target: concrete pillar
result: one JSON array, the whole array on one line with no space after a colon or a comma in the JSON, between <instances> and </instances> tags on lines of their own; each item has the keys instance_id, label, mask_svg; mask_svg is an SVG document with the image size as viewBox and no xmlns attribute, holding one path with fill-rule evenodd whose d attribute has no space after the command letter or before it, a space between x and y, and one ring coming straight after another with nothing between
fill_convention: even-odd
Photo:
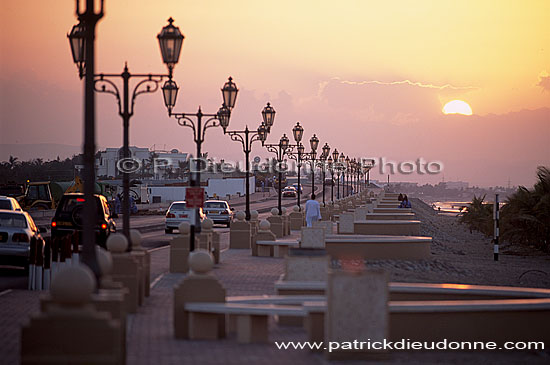
<instances>
[{"instance_id":1,"label":"concrete pillar","mask_svg":"<svg viewBox=\"0 0 550 365\"><path fill-rule=\"evenodd\" d=\"M144 285L144 293L145 297L149 297L150 293L150 263L151 259L149 251L141 245L142 239L141 234L138 230L132 229L130 231L130 237L132 241L132 252L143 253L142 262L142 269Z\"/></svg>"},{"instance_id":2,"label":"concrete pillar","mask_svg":"<svg viewBox=\"0 0 550 365\"><path fill-rule=\"evenodd\" d=\"M275 234L276 238L282 238L284 235L283 219L282 218L278 213L279 212L277 208L273 208L271 211L271 216L266 219L270 222L271 231Z\"/></svg>"},{"instance_id":3,"label":"concrete pillar","mask_svg":"<svg viewBox=\"0 0 550 365\"><path fill-rule=\"evenodd\" d=\"M256 236L256 241L276 241L276 236L271 230L271 226L270 222L266 220L262 220L259 225L259 230ZM258 256L258 247L254 241L252 249L252 256ZM269 247L262 247L261 249L265 250L269 250L269 255L264 256L273 256L273 251L272 253L273 247L271 246Z\"/></svg>"},{"instance_id":4,"label":"concrete pillar","mask_svg":"<svg viewBox=\"0 0 550 365\"><path fill-rule=\"evenodd\" d=\"M51 364L56 363L79 364L125 364L124 345L120 321L111 318L104 313L99 312L90 304L96 284L93 273L85 265L76 265L60 270L52 281L50 292L53 301L46 311L32 317L30 323L22 327L21 342L21 364Z\"/></svg>"},{"instance_id":5,"label":"concrete pillar","mask_svg":"<svg viewBox=\"0 0 550 365\"><path fill-rule=\"evenodd\" d=\"M107 240L106 245L112 256L113 261L112 280L120 283L128 289L129 293L126 302L126 308L129 313L136 313L139 303L139 294L140 282L142 282L141 272L136 257L130 253L126 252L128 246L128 242L125 236L120 233L115 233L110 235Z\"/></svg>"},{"instance_id":6,"label":"concrete pillar","mask_svg":"<svg viewBox=\"0 0 550 365\"><path fill-rule=\"evenodd\" d=\"M252 236L251 229L251 222L245 221L245 212L240 211L235 214L235 218L231 224L230 229L230 242L229 249L250 249L251 245Z\"/></svg>"},{"instance_id":7,"label":"concrete pillar","mask_svg":"<svg viewBox=\"0 0 550 365\"><path fill-rule=\"evenodd\" d=\"M185 310L185 303L202 302L225 302L225 298L226 294L225 290L216 278L210 273L213 267L213 259L209 252L202 250L196 250L189 255L189 261L190 273L174 288L174 333L176 338L198 340L216 339L225 337L225 316L222 314L192 314Z\"/></svg>"},{"instance_id":8,"label":"concrete pillar","mask_svg":"<svg viewBox=\"0 0 550 365\"><path fill-rule=\"evenodd\" d=\"M283 221L283 236L290 235L290 220L288 215L287 214L287 208L285 207L281 207L282 214L281 217Z\"/></svg>"},{"instance_id":9,"label":"concrete pillar","mask_svg":"<svg viewBox=\"0 0 550 365\"><path fill-rule=\"evenodd\" d=\"M210 252L212 253L215 265L219 263L220 253L220 240L218 232L214 231L213 226L214 222L208 218L202 222L201 229L201 236L204 234L209 235L208 239L210 240Z\"/></svg>"},{"instance_id":10,"label":"concrete pillar","mask_svg":"<svg viewBox=\"0 0 550 365\"><path fill-rule=\"evenodd\" d=\"M170 258L169 271L172 273L188 273L188 261L190 249L190 224L187 222L181 222L178 227L179 235L173 238L170 243Z\"/></svg>"},{"instance_id":11,"label":"concrete pillar","mask_svg":"<svg viewBox=\"0 0 550 365\"><path fill-rule=\"evenodd\" d=\"M300 230L304 224L303 214L304 213L300 212L300 208L296 205L293 207L293 211L289 214L290 226L291 230Z\"/></svg>"}]
</instances>

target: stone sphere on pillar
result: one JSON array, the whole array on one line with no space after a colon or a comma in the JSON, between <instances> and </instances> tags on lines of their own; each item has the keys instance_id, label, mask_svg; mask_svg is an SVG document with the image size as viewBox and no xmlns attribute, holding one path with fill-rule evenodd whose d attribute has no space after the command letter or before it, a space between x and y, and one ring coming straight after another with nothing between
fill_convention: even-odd
<instances>
[{"instance_id":1,"label":"stone sphere on pillar","mask_svg":"<svg viewBox=\"0 0 550 365\"><path fill-rule=\"evenodd\" d=\"M106 246L109 251L115 253L121 253L126 251L128 247L128 241L126 237L121 233L112 233L114 234L110 234L106 242Z\"/></svg>"},{"instance_id":2,"label":"stone sphere on pillar","mask_svg":"<svg viewBox=\"0 0 550 365\"><path fill-rule=\"evenodd\" d=\"M141 246L142 238L141 234L138 230L134 229L131 229L130 232L130 239L132 243L132 248L140 248Z\"/></svg>"},{"instance_id":3,"label":"stone sphere on pillar","mask_svg":"<svg viewBox=\"0 0 550 365\"><path fill-rule=\"evenodd\" d=\"M298 205L294 205L293 208L293 212L298 212L300 211L300 207Z\"/></svg>"},{"instance_id":4,"label":"stone sphere on pillar","mask_svg":"<svg viewBox=\"0 0 550 365\"><path fill-rule=\"evenodd\" d=\"M201 227L204 231L205 230L209 231L213 229L214 222L209 218L207 218L201 222Z\"/></svg>"},{"instance_id":5,"label":"stone sphere on pillar","mask_svg":"<svg viewBox=\"0 0 550 365\"><path fill-rule=\"evenodd\" d=\"M245 212L242 211L238 211L235 215L235 219L239 221L243 221L246 217L246 216Z\"/></svg>"},{"instance_id":6,"label":"stone sphere on pillar","mask_svg":"<svg viewBox=\"0 0 550 365\"><path fill-rule=\"evenodd\" d=\"M271 214L274 216L278 215L279 213L279 212L278 208L272 208L271 210Z\"/></svg>"},{"instance_id":7,"label":"stone sphere on pillar","mask_svg":"<svg viewBox=\"0 0 550 365\"><path fill-rule=\"evenodd\" d=\"M287 211L286 207L281 207L281 211L283 215L285 215Z\"/></svg>"},{"instance_id":8,"label":"stone sphere on pillar","mask_svg":"<svg viewBox=\"0 0 550 365\"><path fill-rule=\"evenodd\" d=\"M261 222L260 220L259 227L260 231L269 231L271 226L270 222L266 220L262 220Z\"/></svg>"},{"instance_id":9,"label":"stone sphere on pillar","mask_svg":"<svg viewBox=\"0 0 550 365\"><path fill-rule=\"evenodd\" d=\"M252 210L250 213L252 221L253 220L257 220L259 215L258 211L256 210Z\"/></svg>"},{"instance_id":10,"label":"stone sphere on pillar","mask_svg":"<svg viewBox=\"0 0 550 365\"><path fill-rule=\"evenodd\" d=\"M113 264L112 257L112 256L109 251L106 250L98 246L96 246L96 255L99 267L102 274L103 275L109 275L112 271Z\"/></svg>"},{"instance_id":11,"label":"stone sphere on pillar","mask_svg":"<svg viewBox=\"0 0 550 365\"><path fill-rule=\"evenodd\" d=\"M211 271L214 264L211 255L208 251L204 250L196 250L191 252L189 256L189 266L193 273L198 274L205 274Z\"/></svg>"},{"instance_id":12,"label":"stone sphere on pillar","mask_svg":"<svg viewBox=\"0 0 550 365\"><path fill-rule=\"evenodd\" d=\"M189 222L183 222L178 225L178 230L180 234L189 234L191 226Z\"/></svg>"},{"instance_id":13,"label":"stone sphere on pillar","mask_svg":"<svg viewBox=\"0 0 550 365\"><path fill-rule=\"evenodd\" d=\"M91 296L95 289L96 285L96 281L93 273L88 267L82 264L79 264L75 266L65 267L56 274L51 284L50 291L54 301L63 304L74 306L84 305L91 300Z\"/></svg>"}]
</instances>

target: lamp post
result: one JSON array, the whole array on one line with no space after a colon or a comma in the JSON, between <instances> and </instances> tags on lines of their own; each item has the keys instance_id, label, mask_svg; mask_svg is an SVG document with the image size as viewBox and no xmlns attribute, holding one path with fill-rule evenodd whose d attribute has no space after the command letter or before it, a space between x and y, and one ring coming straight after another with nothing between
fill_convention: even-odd
<instances>
[{"instance_id":1,"label":"lamp post","mask_svg":"<svg viewBox=\"0 0 550 365\"><path fill-rule=\"evenodd\" d=\"M340 198L340 171L339 156L338 150L335 148L332 154L333 162L333 172L335 168L337 172L337 200L341 199Z\"/></svg>"},{"instance_id":2,"label":"lamp post","mask_svg":"<svg viewBox=\"0 0 550 365\"><path fill-rule=\"evenodd\" d=\"M329 153L329 156L327 160L328 167L331 175L331 204L334 204L334 178L333 159L332 157Z\"/></svg>"},{"instance_id":3,"label":"lamp post","mask_svg":"<svg viewBox=\"0 0 550 365\"><path fill-rule=\"evenodd\" d=\"M249 185L250 165L249 156L253 142L258 141L265 142L268 132L273 124L275 115L275 111L268 102L267 105L262 111L263 123L258 127L257 131L250 131L247 125L243 131L226 131L227 126L222 126L225 134L228 134L233 141L241 142L245 154L246 174L246 203L245 207L246 221L250 220L250 189Z\"/></svg>"},{"instance_id":4,"label":"lamp post","mask_svg":"<svg viewBox=\"0 0 550 365\"><path fill-rule=\"evenodd\" d=\"M264 144L268 151L274 153L276 157L278 164L278 207L279 215L282 215L282 165L285 154L291 152L293 146L289 144L289 138L284 133L278 144Z\"/></svg>"},{"instance_id":5,"label":"lamp post","mask_svg":"<svg viewBox=\"0 0 550 365\"><path fill-rule=\"evenodd\" d=\"M311 180L312 178L311 187L311 191L313 195L315 188L315 164L317 151L316 151L319 143L319 139L317 138L315 134L310 138L310 145L311 151L308 153L304 153L304 160L310 161L311 171Z\"/></svg>"},{"instance_id":6,"label":"lamp post","mask_svg":"<svg viewBox=\"0 0 550 365\"><path fill-rule=\"evenodd\" d=\"M95 29L98 22L104 15L103 7L104 3L101 0L99 11L95 12L94 0L86 0L86 9L81 13L79 1L76 1L76 13L79 23L72 28L71 32L68 36L70 41L73 60L78 65L80 77L85 77L84 105L84 137L83 154L84 170L83 174L84 182L83 235L83 245L82 260L93 272L98 282L101 274L96 255L95 244L95 234L94 230L97 223L97 208L93 198L95 182L95 105L94 82L95 60Z\"/></svg>"},{"instance_id":7,"label":"lamp post","mask_svg":"<svg viewBox=\"0 0 550 365\"><path fill-rule=\"evenodd\" d=\"M168 69L168 74L130 74L126 63L121 74L107 74L103 73L93 74L93 91L115 95L118 106L118 112L123 121L123 158L118 160L117 167L123 178L123 199L122 203L123 217L123 232L128 240L128 251L131 251L132 245L129 233L130 229L129 174L139 168L139 162L130 158L129 141L129 122L134 113L135 101L138 95L146 93L153 93L158 90L160 82L165 78L171 80L174 68L178 61L184 37L178 27L173 26L173 18L168 18L169 24L163 28L157 36L163 60ZM90 58L79 59L75 57L79 52L80 39L78 28L81 24L74 26L68 37L72 50L73 58L79 69L79 74L82 79L84 69L87 73L90 66ZM111 79L122 79L122 94L119 88ZM130 93L130 79L140 79Z\"/></svg>"},{"instance_id":8,"label":"lamp post","mask_svg":"<svg viewBox=\"0 0 550 365\"><path fill-rule=\"evenodd\" d=\"M192 129L194 142L196 143L196 157L192 167L194 174L191 179L190 184L191 187L201 187L200 167L201 155L202 157L201 146L205 139L205 133L207 129L220 126L225 130L229 124L231 111L235 104L238 91L238 89L230 76L222 88L223 104L216 113L207 114L202 112L200 105L196 113L173 113L172 110L175 105L178 89L177 84L171 80L167 81L163 87L163 92L165 104L168 110L168 115L175 118L180 126ZM194 208L194 219L191 220L190 243L190 251L194 251L195 247L194 240L195 233L200 233L201 229L200 222L199 206ZM202 121L204 117L207 121ZM196 122L192 119L195 118Z\"/></svg>"},{"instance_id":9,"label":"lamp post","mask_svg":"<svg viewBox=\"0 0 550 365\"><path fill-rule=\"evenodd\" d=\"M326 160L330 153L330 148L327 142L322 148L322 152L320 158L319 157L320 162L319 166L321 167L322 171L322 198L323 206L326 206L325 199L325 191L326 185L325 187L326 173Z\"/></svg>"},{"instance_id":10,"label":"lamp post","mask_svg":"<svg viewBox=\"0 0 550 365\"><path fill-rule=\"evenodd\" d=\"M297 145L297 150L296 155L298 171L297 174L298 181L297 202L298 207L301 208L300 202L301 198L301 183L300 179L301 171L301 158L304 152L304 147L301 143L302 138L304 129L298 121L293 129L293 135ZM294 154L289 154L289 158L293 158Z\"/></svg>"},{"instance_id":11,"label":"lamp post","mask_svg":"<svg viewBox=\"0 0 550 365\"><path fill-rule=\"evenodd\" d=\"M346 192L346 196L349 196L350 194L350 188L349 184L350 176L350 161L349 156L346 156L345 161L345 170Z\"/></svg>"}]
</instances>

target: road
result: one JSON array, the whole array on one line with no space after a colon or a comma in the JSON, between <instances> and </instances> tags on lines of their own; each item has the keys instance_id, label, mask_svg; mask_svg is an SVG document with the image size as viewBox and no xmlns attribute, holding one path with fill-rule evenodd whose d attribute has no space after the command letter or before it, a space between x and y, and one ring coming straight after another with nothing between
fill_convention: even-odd
<instances>
[{"instance_id":1,"label":"road","mask_svg":"<svg viewBox=\"0 0 550 365\"><path fill-rule=\"evenodd\" d=\"M175 234L164 234L164 215L131 216L131 226L138 227L142 235L142 246L152 249L168 245ZM0 266L0 295L4 290L15 289L23 289L27 288L27 275L23 269L7 266ZM251 202L251 210L258 210L260 219L264 219L270 215L270 210L277 205L277 195L263 197L258 201ZM229 228L216 224L213 228L221 234L222 250L227 248L229 240ZM290 209L296 204L296 198L282 198L282 205ZM237 210L244 210L244 199L242 199L230 205ZM301 200L305 202L310 194L312 188L304 186L304 191L301 196ZM330 187L326 187L326 201L330 201ZM117 228L122 229L122 222L120 218L117 218ZM317 188L318 197L319 201L321 198L319 189ZM36 224L48 224L42 222Z\"/></svg>"}]
</instances>

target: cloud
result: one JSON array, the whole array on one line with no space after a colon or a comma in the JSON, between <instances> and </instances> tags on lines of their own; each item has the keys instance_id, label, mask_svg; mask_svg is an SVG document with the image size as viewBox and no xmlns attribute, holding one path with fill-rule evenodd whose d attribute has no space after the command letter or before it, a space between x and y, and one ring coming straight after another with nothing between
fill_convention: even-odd
<instances>
[{"instance_id":1,"label":"cloud","mask_svg":"<svg viewBox=\"0 0 550 365\"><path fill-rule=\"evenodd\" d=\"M539 74L538 79L539 77L539 81L536 85L542 88L542 92L546 91L550 92L550 76L547 71L543 71Z\"/></svg>"}]
</instances>

